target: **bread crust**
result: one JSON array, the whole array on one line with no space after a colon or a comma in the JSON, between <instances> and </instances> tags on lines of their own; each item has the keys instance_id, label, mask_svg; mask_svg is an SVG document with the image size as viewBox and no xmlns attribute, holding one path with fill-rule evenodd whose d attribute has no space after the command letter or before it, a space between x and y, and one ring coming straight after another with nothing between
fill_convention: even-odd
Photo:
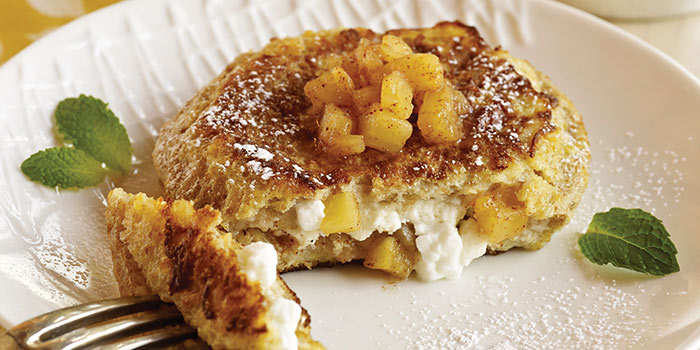
<instances>
[{"instance_id":1,"label":"bread crust","mask_svg":"<svg viewBox=\"0 0 700 350\"><path fill-rule=\"evenodd\" d=\"M547 87L540 93L501 56L484 42L474 28L455 22L443 22L432 28L395 30L388 33L400 36L416 51L436 54L444 64L448 81L474 102L468 115L462 116L466 132L464 137L456 146L428 145L416 131L401 152L392 154L370 149L360 154L344 157L331 157L316 147L316 119L308 114L310 102L303 92L304 84L328 67L337 55L351 51L364 38L376 43L382 35L363 28L306 33L299 37L274 40L260 51L241 55L218 77L190 101L160 132L153 154L156 169L170 197L191 199L199 206L210 204L221 210L226 220L250 220L263 208L273 208L279 211L288 210L298 199L323 196L325 190L341 188L355 181L369 183L377 198L424 184L452 183L455 177L463 178L466 183L477 181L480 175L501 171L516 161L535 156L544 136L557 128L551 122L554 109L560 108L560 94L547 79L541 82ZM511 103L499 102L497 98L484 99L485 94L493 94L503 100L510 95L526 101L534 100L531 113L520 114L509 111ZM567 118L568 124L577 124L578 133L571 135L585 144L585 131L574 109Z\"/></svg>"},{"instance_id":2,"label":"bread crust","mask_svg":"<svg viewBox=\"0 0 700 350\"><path fill-rule=\"evenodd\" d=\"M165 301L174 303L182 313L187 323L196 328L200 336L214 349L262 349L275 348L276 340L266 327L265 318L270 302L262 292L259 283L250 281L239 267L236 255L241 246L228 235L220 233L216 228L220 221L220 213L208 206L195 211L191 202L179 200L175 201L148 198L143 194L131 195L118 188L108 195L107 222L111 242L121 241L121 248L112 250L116 276L120 285L120 291L125 295L133 295L152 290ZM300 349L324 349L310 337L310 317L304 308L296 332ZM271 289L276 295L299 302L298 298L279 277Z\"/></svg>"}]
</instances>

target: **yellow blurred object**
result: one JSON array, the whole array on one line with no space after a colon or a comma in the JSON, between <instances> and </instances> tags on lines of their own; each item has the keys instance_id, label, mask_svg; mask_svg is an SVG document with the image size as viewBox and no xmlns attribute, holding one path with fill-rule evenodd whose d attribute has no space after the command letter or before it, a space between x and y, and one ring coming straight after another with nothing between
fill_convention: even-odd
<instances>
[{"instance_id":1,"label":"yellow blurred object","mask_svg":"<svg viewBox=\"0 0 700 350\"><path fill-rule=\"evenodd\" d=\"M52 30L76 18L81 15L120 1L121 0L1 0L0 5L0 64L6 61L32 42Z\"/></svg>"}]
</instances>

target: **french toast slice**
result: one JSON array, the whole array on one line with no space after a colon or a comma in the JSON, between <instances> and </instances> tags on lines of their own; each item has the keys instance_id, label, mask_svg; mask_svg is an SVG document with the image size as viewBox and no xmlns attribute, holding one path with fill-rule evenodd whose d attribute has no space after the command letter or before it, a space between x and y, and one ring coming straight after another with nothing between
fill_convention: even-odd
<instances>
[{"instance_id":1,"label":"french toast slice","mask_svg":"<svg viewBox=\"0 0 700 350\"><path fill-rule=\"evenodd\" d=\"M243 247L228 235L216 229L221 220L219 212L208 206L195 210L191 202L182 200L171 201L150 198L143 194L131 195L118 188L109 193L106 217L115 273L122 296L156 293L165 301L174 303L182 313L186 322L197 330L200 337L214 349L325 349L310 337L310 316L299 304L299 300L276 272L276 252L269 244L259 243Z\"/></svg>"},{"instance_id":2,"label":"french toast slice","mask_svg":"<svg viewBox=\"0 0 700 350\"><path fill-rule=\"evenodd\" d=\"M383 35L363 28L308 32L295 38L274 39L260 51L241 55L185 105L183 109L161 129L153 154L155 166L168 197L192 200L196 207L210 205L222 212L222 225L241 245L256 241L273 243L279 254L279 271L360 260L369 266L404 278L415 269L423 279L455 278L472 259L487 252L496 253L516 247L538 249L549 240L552 233L569 221L587 185L590 155L586 132L581 117L569 99L552 84L548 77L501 49L488 46L475 29L457 22L444 22L426 29L402 29L386 32L404 40L414 53L429 53L438 57L448 83L465 97L469 107L459 117L464 133L455 144L429 144L416 129L398 152L385 152L369 148L362 153L340 156L330 154L319 147L319 123L304 87L312 80L337 65L363 42L380 43ZM345 231L323 230L324 222L346 222Z\"/></svg>"}]
</instances>

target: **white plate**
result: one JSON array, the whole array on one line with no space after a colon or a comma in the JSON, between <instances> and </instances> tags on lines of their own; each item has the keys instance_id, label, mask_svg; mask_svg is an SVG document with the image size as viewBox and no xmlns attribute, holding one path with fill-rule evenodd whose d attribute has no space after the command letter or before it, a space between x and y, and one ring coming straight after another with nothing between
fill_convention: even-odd
<instances>
[{"instance_id":1,"label":"white plate","mask_svg":"<svg viewBox=\"0 0 700 350\"><path fill-rule=\"evenodd\" d=\"M397 27L433 25L436 21L458 19L477 26L490 43L500 44L547 72L584 114L593 152L591 184L572 223L555 235L551 243L538 252L515 251L476 260L457 280L423 283L413 280L390 284L378 273L352 266L284 274L313 317L313 334L331 349L627 349L698 349L700 340L700 204L700 167L700 82L666 56L603 21L555 2L531 1L309 1L147 0L121 3L75 21L29 47L0 68L0 148L3 154L0 175L0 306L0 324L6 327L57 307L117 295L104 238L103 195L114 185L155 195L159 192L149 156L158 127L240 52L260 47L272 36L298 35L302 30L347 26L366 26L378 30ZM19 170L19 164L35 151L57 144L52 133L52 111L60 99L86 92L107 100L126 126L136 148L136 174L92 190L55 192L28 181ZM660 279L592 265L581 259L576 249L576 233L584 231L593 213L613 206L643 207L664 220L678 248L681 272Z\"/></svg>"},{"instance_id":2,"label":"white plate","mask_svg":"<svg viewBox=\"0 0 700 350\"><path fill-rule=\"evenodd\" d=\"M563 2L606 18L627 19L648 19L665 17L683 15L695 12L700 11L700 0L675 0L671 1L661 0L616 0L612 1L608 0L559 0Z\"/></svg>"}]
</instances>

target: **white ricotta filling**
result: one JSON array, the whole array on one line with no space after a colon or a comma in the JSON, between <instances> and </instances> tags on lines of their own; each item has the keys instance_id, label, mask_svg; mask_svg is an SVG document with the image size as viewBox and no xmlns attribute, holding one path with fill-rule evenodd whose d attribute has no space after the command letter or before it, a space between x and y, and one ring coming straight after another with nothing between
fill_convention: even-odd
<instances>
[{"instance_id":1,"label":"white ricotta filling","mask_svg":"<svg viewBox=\"0 0 700 350\"><path fill-rule=\"evenodd\" d=\"M277 298L272 304L268 311L267 318L267 326L276 336L278 340L277 349L286 350L294 350L298 349L298 340L295 332L301 316L301 307L295 302L291 300L283 298Z\"/></svg>"},{"instance_id":2,"label":"white ricotta filling","mask_svg":"<svg viewBox=\"0 0 700 350\"><path fill-rule=\"evenodd\" d=\"M416 265L415 268L418 277L424 280L431 281L443 278L448 278L452 279L456 278L461 274L463 266L461 262L461 253L463 249L463 244L455 225L443 222L430 225L420 225L426 227L426 231L420 231L416 228L416 247L421 254L421 258Z\"/></svg>"},{"instance_id":3,"label":"white ricotta filling","mask_svg":"<svg viewBox=\"0 0 700 350\"><path fill-rule=\"evenodd\" d=\"M459 228L446 222L441 222L430 225L414 225L417 234L416 243L417 248L421 254L421 260L417 263L415 268L419 278L430 281L445 278L452 279L460 276L464 267L468 266L473 260L485 254L488 242L479 232L475 220L471 218L460 222Z\"/></svg>"},{"instance_id":4,"label":"white ricotta filling","mask_svg":"<svg viewBox=\"0 0 700 350\"><path fill-rule=\"evenodd\" d=\"M250 281L257 281L260 285L263 293L270 302L266 317L266 326L277 343L276 349L285 350L298 350L298 341L295 333L301 316L301 307L294 301L278 296L274 296L271 290L277 277L277 267L278 257L275 249L270 243L254 242L242 248L238 255L238 260L242 271Z\"/></svg>"},{"instance_id":5,"label":"white ricotta filling","mask_svg":"<svg viewBox=\"0 0 700 350\"><path fill-rule=\"evenodd\" d=\"M296 213L298 225L303 231L315 231L319 230L322 221L325 216L324 211L325 207L322 201L317 199L308 199L302 201L296 205Z\"/></svg>"},{"instance_id":6,"label":"white ricotta filling","mask_svg":"<svg viewBox=\"0 0 700 350\"><path fill-rule=\"evenodd\" d=\"M275 248L270 244L262 242L254 242L244 247L238 254L238 260L242 270L250 280L259 282L262 289L264 290L270 287L276 279L277 275L276 267L277 263L277 254Z\"/></svg>"},{"instance_id":7,"label":"white ricotta filling","mask_svg":"<svg viewBox=\"0 0 700 350\"><path fill-rule=\"evenodd\" d=\"M416 245L421 257L415 268L419 278L430 281L445 278L457 278L465 267L474 259L485 254L487 241L478 234L478 229L473 219L462 222L458 231L457 225L467 212L458 196L437 199L419 200L409 205L393 202L379 202L358 198L360 208L361 224L359 230L347 233L356 240L365 240L375 232L392 233L400 229L403 224L411 223L415 229ZM311 244L322 234L318 229L323 218L323 203L315 198L303 201L296 205L296 211L299 230L292 233L305 245Z\"/></svg>"}]
</instances>

